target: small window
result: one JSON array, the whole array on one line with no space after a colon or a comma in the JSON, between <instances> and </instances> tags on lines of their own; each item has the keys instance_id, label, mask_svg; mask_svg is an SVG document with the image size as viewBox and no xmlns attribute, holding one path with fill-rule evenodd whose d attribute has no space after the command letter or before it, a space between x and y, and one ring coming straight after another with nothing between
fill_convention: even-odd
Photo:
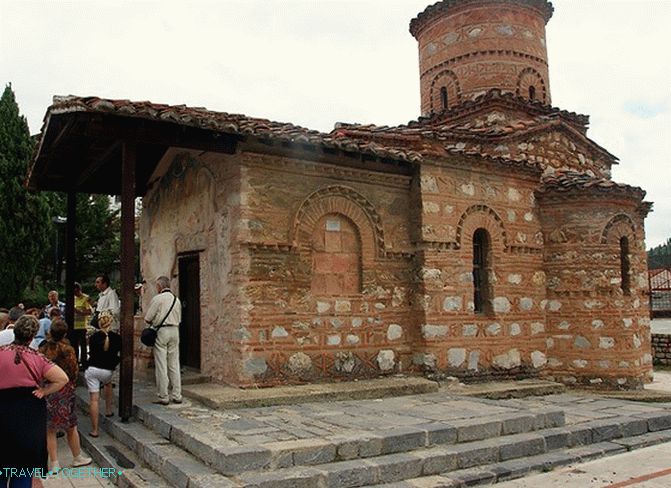
<instances>
[{"instance_id":1,"label":"small window","mask_svg":"<svg viewBox=\"0 0 671 488\"><path fill-rule=\"evenodd\" d=\"M630 267L629 246L629 242L627 237L622 237L620 240L620 256L621 278L621 288L624 294L629 295L630 293Z\"/></svg>"},{"instance_id":2,"label":"small window","mask_svg":"<svg viewBox=\"0 0 671 488\"><path fill-rule=\"evenodd\" d=\"M473 242L473 273L474 295L474 311L478 314L486 314L490 313L490 288L489 284L490 262L490 240L488 232L484 229L479 229L474 233Z\"/></svg>"},{"instance_id":3,"label":"small window","mask_svg":"<svg viewBox=\"0 0 671 488\"><path fill-rule=\"evenodd\" d=\"M440 92L441 102L441 106L443 111L447 109L448 107L448 95L447 88L445 87L441 87Z\"/></svg>"},{"instance_id":4,"label":"small window","mask_svg":"<svg viewBox=\"0 0 671 488\"><path fill-rule=\"evenodd\" d=\"M529 99L532 101L536 99L536 90L535 86L531 85L533 86L529 86Z\"/></svg>"}]
</instances>

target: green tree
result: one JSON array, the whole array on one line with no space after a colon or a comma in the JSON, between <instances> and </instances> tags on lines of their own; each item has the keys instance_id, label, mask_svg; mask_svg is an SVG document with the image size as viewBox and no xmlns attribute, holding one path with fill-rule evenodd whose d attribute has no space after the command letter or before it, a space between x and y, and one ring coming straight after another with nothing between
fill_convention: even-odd
<instances>
[{"instance_id":1,"label":"green tree","mask_svg":"<svg viewBox=\"0 0 671 488\"><path fill-rule=\"evenodd\" d=\"M99 195L77 194L76 216L77 220L76 239L77 274L80 280L86 280L93 279L97 273L109 273L119 267L120 245L120 212L111 208L109 196Z\"/></svg>"},{"instance_id":2,"label":"green tree","mask_svg":"<svg viewBox=\"0 0 671 488\"><path fill-rule=\"evenodd\" d=\"M24 184L30 159L33 152L33 144L25 117L21 116L11 85L7 85L0 99L0 234L2 241L0 248L0 263L2 263L2 279L0 279L0 304L12 306L19 301L22 293L32 279L53 231L50 217L49 200L46 195L30 192L25 189Z\"/></svg>"},{"instance_id":3,"label":"green tree","mask_svg":"<svg viewBox=\"0 0 671 488\"><path fill-rule=\"evenodd\" d=\"M666 268L671 267L671 239L668 239L666 243L653 248L648 251L648 265L649 269Z\"/></svg>"}]
</instances>

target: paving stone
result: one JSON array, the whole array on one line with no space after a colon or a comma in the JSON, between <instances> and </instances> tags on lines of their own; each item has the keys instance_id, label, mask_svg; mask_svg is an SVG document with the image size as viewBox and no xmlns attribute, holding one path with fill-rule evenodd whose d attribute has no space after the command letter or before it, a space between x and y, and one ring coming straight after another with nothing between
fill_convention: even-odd
<instances>
[{"instance_id":1,"label":"paving stone","mask_svg":"<svg viewBox=\"0 0 671 488\"><path fill-rule=\"evenodd\" d=\"M345 488L365 486L377 483L377 470L371 468L367 461L343 461L319 467L323 474L328 488Z\"/></svg>"},{"instance_id":2,"label":"paving stone","mask_svg":"<svg viewBox=\"0 0 671 488\"><path fill-rule=\"evenodd\" d=\"M455 470L458 468L458 454L448 448L441 447L413 452L413 455L423 460L423 475L433 475Z\"/></svg>"},{"instance_id":3,"label":"paving stone","mask_svg":"<svg viewBox=\"0 0 671 488\"><path fill-rule=\"evenodd\" d=\"M225 447L216 449L216 457L213 465L218 472L227 475L236 475L248 471L264 469L270 466L271 460L271 451L257 446L240 446L236 447Z\"/></svg>"},{"instance_id":4,"label":"paving stone","mask_svg":"<svg viewBox=\"0 0 671 488\"><path fill-rule=\"evenodd\" d=\"M190 483L190 478L196 476L209 475L213 475L214 472L196 459L184 452L180 452L172 455L164 460L161 474L172 483L179 488L187 488Z\"/></svg>"},{"instance_id":5,"label":"paving stone","mask_svg":"<svg viewBox=\"0 0 671 488\"><path fill-rule=\"evenodd\" d=\"M544 412L543 419L544 420L542 428L549 428L560 427L565 425L565 412L562 410L551 410Z\"/></svg>"},{"instance_id":6,"label":"paving stone","mask_svg":"<svg viewBox=\"0 0 671 488\"><path fill-rule=\"evenodd\" d=\"M603 442L580 447L571 451L580 458L580 462L584 462L599 458L607 454L613 454L627 451L624 447L615 443Z\"/></svg>"},{"instance_id":7,"label":"paving stone","mask_svg":"<svg viewBox=\"0 0 671 488\"><path fill-rule=\"evenodd\" d=\"M570 432L561 426L560 428L547 429L539 432L545 439L546 446L546 450L550 451L567 447L570 441Z\"/></svg>"},{"instance_id":8,"label":"paving stone","mask_svg":"<svg viewBox=\"0 0 671 488\"><path fill-rule=\"evenodd\" d=\"M565 451L559 451L557 452L547 453L539 458L542 463L541 469L544 471L549 469L553 469L560 466L565 466L579 461L580 457L573 453Z\"/></svg>"},{"instance_id":9,"label":"paving stone","mask_svg":"<svg viewBox=\"0 0 671 488\"><path fill-rule=\"evenodd\" d=\"M217 474L211 474L209 475L198 475L190 477L188 487L191 488L237 488L238 485L229 479Z\"/></svg>"},{"instance_id":10,"label":"paving stone","mask_svg":"<svg viewBox=\"0 0 671 488\"><path fill-rule=\"evenodd\" d=\"M425 447L426 443L426 431L413 427L401 427L384 433L382 437L382 454L388 454L411 451L418 448Z\"/></svg>"},{"instance_id":11,"label":"paving stone","mask_svg":"<svg viewBox=\"0 0 671 488\"><path fill-rule=\"evenodd\" d=\"M426 446L437 445L453 444L457 442L457 428L449 425L436 423L434 424L425 424L417 425L416 427L425 431L426 433Z\"/></svg>"},{"instance_id":12,"label":"paving stone","mask_svg":"<svg viewBox=\"0 0 671 488\"><path fill-rule=\"evenodd\" d=\"M320 481L322 474L319 470L312 468L291 468L287 470L278 470L270 472L265 472L245 473L237 477L237 481L245 488L320 488Z\"/></svg>"},{"instance_id":13,"label":"paving stone","mask_svg":"<svg viewBox=\"0 0 671 488\"><path fill-rule=\"evenodd\" d=\"M203 440L199 439L182 427L173 427L171 430L171 441L175 444L186 450L203 461L208 464L215 464L217 455L216 446L209 437L208 437Z\"/></svg>"},{"instance_id":14,"label":"paving stone","mask_svg":"<svg viewBox=\"0 0 671 488\"><path fill-rule=\"evenodd\" d=\"M359 441L359 457L364 458L376 456L382 454L382 443L383 437L379 435L367 434Z\"/></svg>"},{"instance_id":15,"label":"paving stone","mask_svg":"<svg viewBox=\"0 0 671 488\"><path fill-rule=\"evenodd\" d=\"M657 412L644 413L634 416L638 418L645 418L648 422L648 431L653 432L663 430L671 429L671 413L662 412L657 411Z\"/></svg>"},{"instance_id":16,"label":"paving stone","mask_svg":"<svg viewBox=\"0 0 671 488\"><path fill-rule=\"evenodd\" d=\"M394 454L368 460L368 463L371 468L377 470L377 478L379 482L387 483L418 477L422 474L422 470L423 460L416 456L409 454L402 453L400 454Z\"/></svg>"},{"instance_id":17,"label":"paving stone","mask_svg":"<svg viewBox=\"0 0 671 488\"><path fill-rule=\"evenodd\" d=\"M648 422L643 419L638 419L625 417L620 420L621 429L623 437L627 437L638 436L644 434L648 432Z\"/></svg>"},{"instance_id":18,"label":"paving stone","mask_svg":"<svg viewBox=\"0 0 671 488\"><path fill-rule=\"evenodd\" d=\"M568 426L569 436L569 447L584 445L592 444L592 429L586 425Z\"/></svg>"},{"instance_id":19,"label":"paving stone","mask_svg":"<svg viewBox=\"0 0 671 488\"><path fill-rule=\"evenodd\" d=\"M629 438L618 439L613 441L615 443L623 446L630 450L645 447L665 442L671 442L671 433L670 429L665 431L661 431L649 433Z\"/></svg>"},{"instance_id":20,"label":"paving stone","mask_svg":"<svg viewBox=\"0 0 671 488\"><path fill-rule=\"evenodd\" d=\"M474 486L484 484L491 484L496 481L497 475L493 472L480 469L473 469L460 472L449 476L451 478L460 481L465 486Z\"/></svg>"},{"instance_id":21,"label":"paving stone","mask_svg":"<svg viewBox=\"0 0 671 488\"><path fill-rule=\"evenodd\" d=\"M451 422L451 425L457 428L457 440L461 443L481 440L499 436L501 432L501 426L502 422L498 420L481 423L475 423L471 420L462 420L455 422Z\"/></svg>"},{"instance_id":22,"label":"paving stone","mask_svg":"<svg viewBox=\"0 0 671 488\"><path fill-rule=\"evenodd\" d=\"M275 467L279 468L291 466L312 465L329 463L336 459L336 446L331 442L322 439L314 438L309 439L304 439L263 444L261 447L270 451L272 459L271 464Z\"/></svg>"},{"instance_id":23,"label":"paving stone","mask_svg":"<svg viewBox=\"0 0 671 488\"><path fill-rule=\"evenodd\" d=\"M590 425L592 432L592 442L598 443L622 437L622 430L620 424L617 420L604 420L591 422Z\"/></svg>"},{"instance_id":24,"label":"paving stone","mask_svg":"<svg viewBox=\"0 0 671 488\"><path fill-rule=\"evenodd\" d=\"M545 452L546 448L545 441L543 437L537 434L516 434L514 441L503 437L499 450L499 459L502 461L518 458L537 455Z\"/></svg>"},{"instance_id":25,"label":"paving stone","mask_svg":"<svg viewBox=\"0 0 671 488\"><path fill-rule=\"evenodd\" d=\"M464 486L460 481L451 479L441 476L432 476L430 477L422 478L406 481L411 488L461 488Z\"/></svg>"},{"instance_id":26,"label":"paving stone","mask_svg":"<svg viewBox=\"0 0 671 488\"><path fill-rule=\"evenodd\" d=\"M490 445L481 445L478 447L465 445L467 446L457 446L450 448L450 449L457 454L458 464L459 469L464 469L485 464L489 464L498 461L498 447Z\"/></svg>"},{"instance_id":27,"label":"paving stone","mask_svg":"<svg viewBox=\"0 0 671 488\"><path fill-rule=\"evenodd\" d=\"M502 435L506 435L524 433L534 430L536 423L536 415L526 415L504 416L502 419L502 426L501 431Z\"/></svg>"},{"instance_id":28,"label":"paving stone","mask_svg":"<svg viewBox=\"0 0 671 488\"><path fill-rule=\"evenodd\" d=\"M487 469L496 475L497 481L502 481L519 478L527 474L531 470L531 466L528 461L515 459L488 466Z\"/></svg>"}]
</instances>

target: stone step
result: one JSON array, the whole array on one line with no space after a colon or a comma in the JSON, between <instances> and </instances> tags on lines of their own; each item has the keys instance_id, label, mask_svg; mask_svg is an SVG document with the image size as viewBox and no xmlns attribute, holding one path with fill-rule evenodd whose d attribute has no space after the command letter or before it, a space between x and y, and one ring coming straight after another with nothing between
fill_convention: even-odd
<instances>
[{"instance_id":1,"label":"stone step","mask_svg":"<svg viewBox=\"0 0 671 488\"><path fill-rule=\"evenodd\" d=\"M288 488L292 487L319 488L353 488L435 476L452 478L462 476L466 484L471 482L469 476L479 475L482 482L492 479L492 475L482 467L500 464L514 466L528 458L543 456L541 465L546 465L552 460L559 464L628 450L628 446L643 445L664 436L649 435L649 431L660 427L671 418L670 414L657 414L646 418L619 417L606 420L597 420L566 427L545 429L541 431L497 437L476 441L419 449L409 452L381 455L364 459L326 463L311 467L298 466L270 471L251 471L231 478L241 486L247 488ZM563 453L567 449L571 449L570 457ZM648 435L648 439L636 437Z\"/></svg>"},{"instance_id":2,"label":"stone step","mask_svg":"<svg viewBox=\"0 0 671 488\"><path fill-rule=\"evenodd\" d=\"M271 388L251 389L242 389L214 383L188 384L183 384L182 392L185 397L193 399L213 409L224 410L240 408L253 408L282 405L292 405L302 403L371 399L412 395L437 392L439 388L439 383L421 377L405 376L393 376L381 378L348 382L281 386Z\"/></svg>"},{"instance_id":3,"label":"stone step","mask_svg":"<svg viewBox=\"0 0 671 488\"><path fill-rule=\"evenodd\" d=\"M170 484L150 469L146 467L134 452L108 434L104 429L100 429L99 437L93 438L88 435L91 429L91 425L87 410L81 409L78 419L78 428L80 432L80 438L82 447L98 466L106 468L113 468L117 474L106 479L120 487L141 488L171 488Z\"/></svg>"},{"instance_id":4,"label":"stone step","mask_svg":"<svg viewBox=\"0 0 671 488\"><path fill-rule=\"evenodd\" d=\"M384 483L370 486L370 488L461 488L469 486L488 485L520 478L532 474L546 472L559 467L586 462L600 458L671 441L671 431L667 430L630 437L569 449L552 452L483 466L476 468L460 470L438 475L421 477L388 483Z\"/></svg>"},{"instance_id":5,"label":"stone step","mask_svg":"<svg viewBox=\"0 0 671 488\"><path fill-rule=\"evenodd\" d=\"M229 476L240 474L246 471L278 469L296 466L312 466L339 461L343 461L411 451L428 447L469 442L560 427L565 423L564 412L556 409L541 408L527 413L498 414L487 418L465 419L444 423L421 424L382 431L361 432L358 436L333 436L283 441L244 446L236 445L218 445L214 447L213 433L181 416L177 411L150 404L141 404L136 407L136 416L151 430L210 465L215 466L223 474ZM226 438L226 432L218 431L217 436Z\"/></svg>"},{"instance_id":6,"label":"stone step","mask_svg":"<svg viewBox=\"0 0 671 488\"><path fill-rule=\"evenodd\" d=\"M199 459L183 450L146 427L139 421L124 423L106 419L103 426L110 436L125 446L125 452L132 451L143 464L169 481L170 485L179 488L233 488L239 485L219 473Z\"/></svg>"}]
</instances>

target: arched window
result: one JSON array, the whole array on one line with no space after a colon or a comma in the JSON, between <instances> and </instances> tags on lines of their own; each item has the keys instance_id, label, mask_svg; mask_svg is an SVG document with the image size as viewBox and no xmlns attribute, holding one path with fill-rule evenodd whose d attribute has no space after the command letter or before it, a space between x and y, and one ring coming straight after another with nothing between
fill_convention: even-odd
<instances>
[{"instance_id":1,"label":"arched window","mask_svg":"<svg viewBox=\"0 0 671 488\"><path fill-rule=\"evenodd\" d=\"M447 109L448 107L448 94L447 87L441 87L440 91L441 105L443 111Z\"/></svg>"},{"instance_id":2,"label":"arched window","mask_svg":"<svg viewBox=\"0 0 671 488\"><path fill-rule=\"evenodd\" d=\"M340 214L328 214L321 218L316 225L312 238L313 266L311 289L314 294L334 296L357 294L361 292L361 277L362 273L361 256L361 241L357 227L351 220Z\"/></svg>"},{"instance_id":3,"label":"arched window","mask_svg":"<svg viewBox=\"0 0 671 488\"><path fill-rule=\"evenodd\" d=\"M620 257L621 279L621 288L624 294L630 294L630 269L629 246L629 241L627 237L621 237L620 242Z\"/></svg>"},{"instance_id":4,"label":"arched window","mask_svg":"<svg viewBox=\"0 0 671 488\"><path fill-rule=\"evenodd\" d=\"M474 312L480 314L489 314L491 309L490 305L491 301L490 296L489 276L491 264L490 259L490 238L488 232L484 229L479 229L475 231L473 238L473 273L474 295Z\"/></svg>"},{"instance_id":5,"label":"arched window","mask_svg":"<svg viewBox=\"0 0 671 488\"><path fill-rule=\"evenodd\" d=\"M529 87L529 99L532 101L536 99L536 90L535 86L531 85Z\"/></svg>"}]
</instances>

